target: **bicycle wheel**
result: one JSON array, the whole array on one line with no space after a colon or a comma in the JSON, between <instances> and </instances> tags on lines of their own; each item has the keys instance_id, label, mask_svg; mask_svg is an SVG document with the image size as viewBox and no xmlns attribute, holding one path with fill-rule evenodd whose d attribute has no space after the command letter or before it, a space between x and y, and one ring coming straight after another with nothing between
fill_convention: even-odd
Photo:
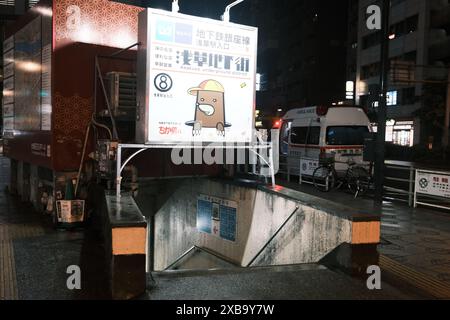
<instances>
[{"instance_id":1,"label":"bicycle wheel","mask_svg":"<svg viewBox=\"0 0 450 320\"><path fill-rule=\"evenodd\" d=\"M361 195L366 194L369 189L370 185L370 179L371 181L370 175L366 169L362 167L357 166L350 169L347 176L347 182L350 190L355 194L355 198Z\"/></svg>"},{"instance_id":2,"label":"bicycle wheel","mask_svg":"<svg viewBox=\"0 0 450 320\"><path fill-rule=\"evenodd\" d=\"M321 166L314 171L313 178L313 183L316 189L323 192L327 192L331 191L334 187L335 186L336 178L334 171L329 167L325 166Z\"/></svg>"}]
</instances>

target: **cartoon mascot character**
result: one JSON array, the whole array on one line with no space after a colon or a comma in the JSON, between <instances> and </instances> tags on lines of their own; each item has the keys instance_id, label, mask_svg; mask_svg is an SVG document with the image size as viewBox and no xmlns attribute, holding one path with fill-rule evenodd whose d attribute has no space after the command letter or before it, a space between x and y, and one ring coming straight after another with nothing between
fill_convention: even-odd
<instances>
[{"instance_id":1,"label":"cartoon mascot character","mask_svg":"<svg viewBox=\"0 0 450 320\"><path fill-rule=\"evenodd\" d=\"M226 124L225 119L225 102L224 95L225 91L222 84L215 80L205 80L197 87L192 88L188 90L188 94L196 96L195 120L185 124L193 127L193 136L201 135L202 128L215 128L219 136L225 136L225 128L231 126L230 124Z\"/></svg>"}]
</instances>

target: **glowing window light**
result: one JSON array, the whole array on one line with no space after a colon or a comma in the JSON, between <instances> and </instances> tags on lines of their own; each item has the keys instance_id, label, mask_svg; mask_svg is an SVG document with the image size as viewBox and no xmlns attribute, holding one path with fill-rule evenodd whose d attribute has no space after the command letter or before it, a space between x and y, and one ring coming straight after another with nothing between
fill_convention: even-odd
<instances>
[{"instance_id":1,"label":"glowing window light","mask_svg":"<svg viewBox=\"0 0 450 320\"><path fill-rule=\"evenodd\" d=\"M397 97L398 99L398 91L390 91L388 92L386 97L387 101L387 106L396 106L398 102Z\"/></svg>"}]
</instances>

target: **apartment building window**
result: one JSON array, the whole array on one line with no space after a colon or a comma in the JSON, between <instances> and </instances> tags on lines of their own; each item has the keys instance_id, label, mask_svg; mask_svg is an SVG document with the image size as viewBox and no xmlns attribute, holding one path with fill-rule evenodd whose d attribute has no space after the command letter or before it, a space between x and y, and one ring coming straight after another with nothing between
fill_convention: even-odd
<instances>
[{"instance_id":1,"label":"apartment building window","mask_svg":"<svg viewBox=\"0 0 450 320\"><path fill-rule=\"evenodd\" d=\"M417 59L417 51L413 51L409 52L403 55L403 56L402 60L405 61L413 62L415 63Z\"/></svg>"},{"instance_id":2,"label":"apartment building window","mask_svg":"<svg viewBox=\"0 0 450 320\"><path fill-rule=\"evenodd\" d=\"M417 31L418 29L418 24L419 20L418 15L416 15L405 20L405 32L408 33L412 33Z\"/></svg>"},{"instance_id":3,"label":"apartment building window","mask_svg":"<svg viewBox=\"0 0 450 320\"><path fill-rule=\"evenodd\" d=\"M380 73L380 63L378 62L376 63L370 64L362 67L361 72L361 80L364 80L369 79L369 78L378 76Z\"/></svg>"},{"instance_id":4,"label":"apartment building window","mask_svg":"<svg viewBox=\"0 0 450 320\"><path fill-rule=\"evenodd\" d=\"M411 62L415 63L417 58L417 53L416 51L412 51L407 53L393 57L389 59L390 63L391 66L393 64L391 63L400 62Z\"/></svg>"},{"instance_id":5,"label":"apartment building window","mask_svg":"<svg viewBox=\"0 0 450 320\"><path fill-rule=\"evenodd\" d=\"M395 24L390 26L390 29L389 34L391 35L395 35L393 36L398 37L404 34L404 32L405 24L403 20L402 22L398 23Z\"/></svg>"},{"instance_id":6,"label":"apartment building window","mask_svg":"<svg viewBox=\"0 0 450 320\"><path fill-rule=\"evenodd\" d=\"M394 24L390 27L390 34L394 36L395 36L395 38L406 35L410 33L416 32L418 28L418 15L417 15L410 17L398 23Z\"/></svg>"},{"instance_id":7,"label":"apartment building window","mask_svg":"<svg viewBox=\"0 0 450 320\"><path fill-rule=\"evenodd\" d=\"M395 24L391 25L390 30L391 40L417 31L418 27L418 15L415 15ZM362 43L363 49L367 49L380 44L382 37L382 31L377 31L366 36L362 39Z\"/></svg>"},{"instance_id":8,"label":"apartment building window","mask_svg":"<svg viewBox=\"0 0 450 320\"><path fill-rule=\"evenodd\" d=\"M414 144L414 121L397 121L393 127L392 130L392 143L402 146L407 146L412 147Z\"/></svg>"},{"instance_id":9,"label":"apartment building window","mask_svg":"<svg viewBox=\"0 0 450 320\"><path fill-rule=\"evenodd\" d=\"M402 104L405 105L410 105L415 103L416 99L415 92L415 88L413 87L409 87L411 88L406 88L402 89Z\"/></svg>"},{"instance_id":10,"label":"apartment building window","mask_svg":"<svg viewBox=\"0 0 450 320\"><path fill-rule=\"evenodd\" d=\"M400 67L407 68L404 66L411 66L415 65L417 56L416 51L413 52L393 57L389 59L389 65L391 69L395 67L396 68L402 68Z\"/></svg>"},{"instance_id":11,"label":"apartment building window","mask_svg":"<svg viewBox=\"0 0 450 320\"><path fill-rule=\"evenodd\" d=\"M363 49L367 49L369 48L377 45L380 44L382 36L382 32L378 31L364 37L362 41L362 43Z\"/></svg>"},{"instance_id":12,"label":"apartment building window","mask_svg":"<svg viewBox=\"0 0 450 320\"><path fill-rule=\"evenodd\" d=\"M15 0L0 0L0 5L13 6L15 5Z\"/></svg>"},{"instance_id":13,"label":"apartment building window","mask_svg":"<svg viewBox=\"0 0 450 320\"><path fill-rule=\"evenodd\" d=\"M386 137L385 141L391 143L395 145L411 147L414 146L414 121L399 121L391 120L386 123ZM375 122L373 125L372 123L372 128L375 133L378 132L378 126Z\"/></svg>"},{"instance_id":14,"label":"apartment building window","mask_svg":"<svg viewBox=\"0 0 450 320\"><path fill-rule=\"evenodd\" d=\"M387 102L387 106L397 106L398 104L398 91L391 91L387 92L386 100Z\"/></svg>"}]
</instances>

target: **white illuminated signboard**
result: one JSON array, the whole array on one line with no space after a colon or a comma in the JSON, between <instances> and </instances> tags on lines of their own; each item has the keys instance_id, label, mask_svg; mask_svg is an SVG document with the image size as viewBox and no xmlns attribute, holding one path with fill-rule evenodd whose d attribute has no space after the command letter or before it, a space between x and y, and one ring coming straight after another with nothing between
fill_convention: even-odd
<instances>
[{"instance_id":1,"label":"white illuminated signboard","mask_svg":"<svg viewBox=\"0 0 450 320\"><path fill-rule=\"evenodd\" d=\"M150 9L141 13L139 20L139 37L140 45L138 62L139 94L140 113L138 117L137 136L138 142L151 144L160 143L223 142L251 142L254 128L254 124L257 36L257 28L157 10Z\"/></svg>"},{"instance_id":2,"label":"white illuminated signboard","mask_svg":"<svg viewBox=\"0 0 450 320\"><path fill-rule=\"evenodd\" d=\"M449 210L450 208L448 201L450 198L450 172L437 172L418 169L416 171L416 179L414 197L414 205L415 209L419 205Z\"/></svg>"}]
</instances>

